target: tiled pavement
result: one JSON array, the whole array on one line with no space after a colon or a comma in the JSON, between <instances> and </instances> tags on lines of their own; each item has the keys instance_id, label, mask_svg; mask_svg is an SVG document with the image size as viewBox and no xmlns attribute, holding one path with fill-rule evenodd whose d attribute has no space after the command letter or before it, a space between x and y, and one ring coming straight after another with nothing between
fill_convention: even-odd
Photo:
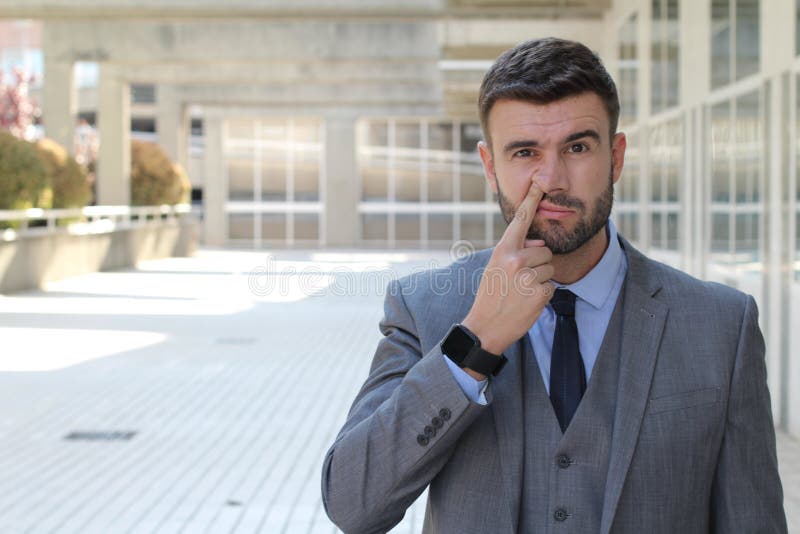
<instances>
[{"instance_id":1,"label":"tiled pavement","mask_svg":"<svg viewBox=\"0 0 800 534\"><path fill-rule=\"evenodd\" d=\"M447 253L344 253L278 252L275 259L263 252L203 251L196 257L147 262L137 270L93 274L50 284L46 290L0 297L0 534L33 533L336 533L321 507L319 478L322 458L364 377L377 339L383 288L390 277L449 260ZM800 442L779 434L779 451L791 531L800 533ZM393 533L420 532L423 509L419 500ZM64 439L71 432L82 432L85 439Z\"/></svg>"}]
</instances>

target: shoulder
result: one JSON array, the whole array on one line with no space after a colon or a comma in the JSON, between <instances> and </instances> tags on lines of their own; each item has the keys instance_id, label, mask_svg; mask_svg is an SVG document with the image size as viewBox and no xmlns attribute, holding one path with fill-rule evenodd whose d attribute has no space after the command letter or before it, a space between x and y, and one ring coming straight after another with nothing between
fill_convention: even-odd
<instances>
[{"instance_id":1,"label":"shoulder","mask_svg":"<svg viewBox=\"0 0 800 534\"><path fill-rule=\"evenodd\" d=\"M442 267L417 271L397 279L390 284L388 290L395 296L400 296L409 303L428 300L434 298L474 295L479 283L481 275L492 253L492 249L484 249L470 254Z\"/></svg>"}]
</instances>

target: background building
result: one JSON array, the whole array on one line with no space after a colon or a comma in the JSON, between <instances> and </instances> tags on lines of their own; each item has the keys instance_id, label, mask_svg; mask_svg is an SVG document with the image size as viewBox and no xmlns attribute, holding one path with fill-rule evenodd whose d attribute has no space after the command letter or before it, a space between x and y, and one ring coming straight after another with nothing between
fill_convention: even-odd
<instances>
[{"instance_id":1,"label":"background building","mask_svg":"<svg viewBox=\"0 0 800 534\"><path fill-rule=\"evenodd\" d=\"M505 227L482 173L474 144L480 139L475 102L482 74L501 51L525 39L551 35L581 40L600 54L618 82L622 103L621 129L628 134L627 159L614 213L622 232L645 252L694 275L735 286L756 296L767 341L769 376L777 423L797 436L800 431L800 361L800 211L798 117L800 102L800 2L789 0L404 0L297 1L123 0L111 4L97 0L0 0L2 68L19 64L40 73L45 134L70 147L79 115L98 126L101 137L97 190L100 204L125 204L129 200L130 132L154 139L189 170L196 201L202 202L205 243L210 246L440 248L463 239L479 247L491 245Z\"/></svg>"}]
</instances>

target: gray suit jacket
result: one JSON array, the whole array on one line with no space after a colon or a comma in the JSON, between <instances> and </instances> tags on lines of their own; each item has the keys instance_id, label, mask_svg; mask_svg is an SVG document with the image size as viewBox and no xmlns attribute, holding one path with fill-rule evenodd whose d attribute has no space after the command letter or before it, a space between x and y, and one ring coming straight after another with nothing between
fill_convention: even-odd
<instances>
[{"instance_id":1,"label":"gray suit jacket","mask_svg":"<svg viewBox=\"0 0 800 534\"><path fill-rule=\"evenodd\" d=\"M705 283L644 257L622 239L629 266L625 283L619 381L611 450L603 503L600 533L786 533L764 356L764 346L753 298L719 284ZM522 401L519 384L519 360L530 345L519 341L506 351L509 362L487 389L488 406L480 406L467 399L444 362L439 344L451 325L462 320L472 305L474 294L491 251L483 251L449 267L407 277L389 285L381 329L384 337L378 346L369 376L354 402L346 422L325 458L322 477L322 496L328 515L346 533L385 532L400 521L409 505L430 485L424 533L517 533L522 481ZM438 427L427 444L418 438L426 426Z\"/></svg>"}]
</instances>

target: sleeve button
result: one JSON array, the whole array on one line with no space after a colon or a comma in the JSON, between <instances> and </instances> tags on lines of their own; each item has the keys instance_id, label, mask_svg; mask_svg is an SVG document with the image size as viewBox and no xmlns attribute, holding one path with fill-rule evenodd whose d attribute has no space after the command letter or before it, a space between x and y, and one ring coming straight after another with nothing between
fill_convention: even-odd
<instances>
[{"instance_id":1,"label":"sleeve button","mask_svg":"<svg viewBox=\"0 0 800 534\"><path fill-rule=\"evenodd\" d=\"M451 412L448 408L444 408L439 411L439 417L444 421L448 421L451 417Z\"/></svg>"},{"instance_id":2,"label":"sleeve button","mask_svg":"<svg viewBox=\"0 0 800 534\"><path fill-rule=\"evenodd\" d=\"M429 438L435 435L436 432L434 428L429 425L428 425L424 427L423 432L425 436Z\"/></svg>"},{"instance_id":3,"label":"sleeve button","mask_svg":"<svg viewBox=\"0 0 800 534\"><path fill-rule=\"evenodd\" d=\"M432 424L434 428L440 428L443 426L443 422L441 418L439 417L433 417L431 421L431 425Z\"/></svg>"},{"instance_id":4,"label":"sleeve button","mask_svg":"<svg viewBox=\"0 0 800 534\"><path fill-rule=\"evenodd\" d=\"M423 434L419 434L417 437L417 441L419 445L424 446L422 447L427 446L429 442L429 438Z\"/></svg>"}]
</instances>

